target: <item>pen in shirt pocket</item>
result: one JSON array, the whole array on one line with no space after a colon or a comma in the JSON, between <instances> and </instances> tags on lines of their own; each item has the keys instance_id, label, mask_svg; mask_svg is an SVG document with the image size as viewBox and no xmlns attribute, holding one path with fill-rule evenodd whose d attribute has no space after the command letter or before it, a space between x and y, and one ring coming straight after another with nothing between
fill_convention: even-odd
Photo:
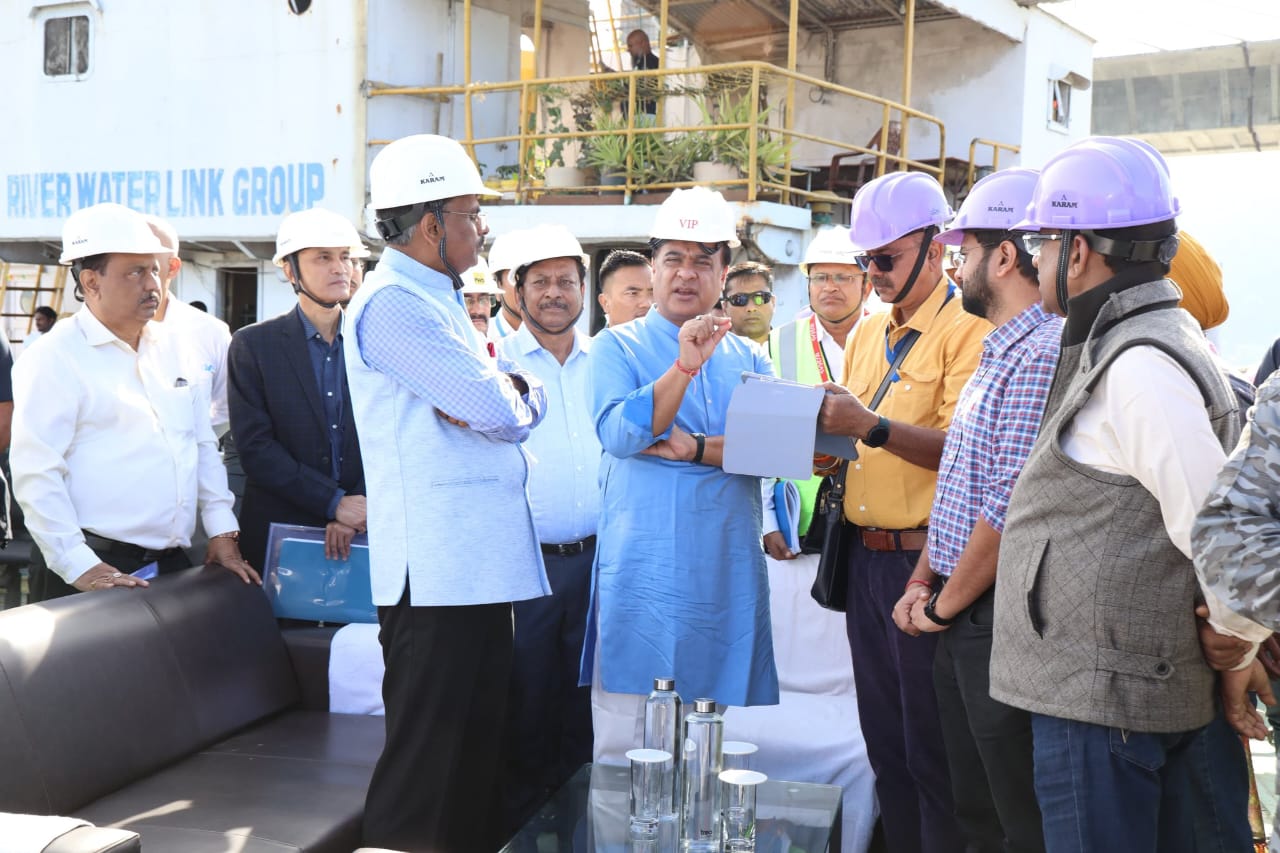
<instances>
[{"instance_id":1,"label":"pen in shirt pocket","mask_svg":"<svg viewBox=\"0 0 1280 853\"><path fill-rule=\"evenodd\" d=\"M175 380L174 387L177 388L187 387L189 383L184 377L179 377Z\"/></svg>"}]
</instances>

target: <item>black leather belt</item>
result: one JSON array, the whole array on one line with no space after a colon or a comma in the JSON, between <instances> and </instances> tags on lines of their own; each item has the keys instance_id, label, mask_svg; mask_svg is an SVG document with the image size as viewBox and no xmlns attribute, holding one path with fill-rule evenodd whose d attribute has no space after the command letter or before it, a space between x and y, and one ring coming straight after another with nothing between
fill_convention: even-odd
<instances>
[{"instance_id":1,"label":"black leather belt","mask_svg":"<svg viewBox=\"0 0 1280 853\"><path fill-rule=\"evenodd\" d=\"M560 544L541 543L542 554L558 556L571 556L580 554L589 548L594 546L597 538L594 534L584 539L576 542Z\"/></svg>"},{"instance_id":2,"label":"black leather belt","mask_svg":"<svg viewBox=\"0 0 1280 853\"><path fill-rule=\"evenodd\" d=\"M115 540L85 531L85 542L93 551L105 554L115 555L148 562L160 561L171 556L183 553L183 548L176 547L160 550L147 549L136 545Z\"/></svg>"}]
</instances>

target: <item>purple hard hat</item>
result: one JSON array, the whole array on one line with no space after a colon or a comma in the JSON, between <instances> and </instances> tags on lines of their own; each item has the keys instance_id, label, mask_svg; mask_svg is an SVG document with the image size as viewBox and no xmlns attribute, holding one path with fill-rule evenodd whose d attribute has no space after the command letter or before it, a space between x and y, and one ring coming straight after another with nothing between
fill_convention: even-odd
<instances>
[{"instance_id":1,"label":"purple hard hat","mask_svg":"<svg viewBox=\"0 0 1280 853\"><path fill-rule=\"evenodd\" d=\"M940 185L935 179L921 172L895 172L872 180L859 189L852 201L850 236L857 245L873 249L884 246L909 233L931 226L941 227L953 214Z\"/></svg>"},{"instance_id":2,"label":"purple hard hat","mask_svg":"<svg viewBox=\"0 0 1280 853\"><path fill-rule=\"evenodd\" d=\"M1017 230L1035 231L1044 228L1083 230L1126 228L1174 219L1180 212L1180 204L1172 192L1168 167L1162 156L1146 142L1130 138L1097 136L1085 139L1052 157L1044 166L1023 220L1013 227Z\"/></svg>"},{"instance_id":3,"label":"purple hard hat","mask_svg":"<svg viewBox=\"0 0 1280 853\"><path fill-rule=\"evenodd\" d=\"M1039 175L1037 170L1026 168L1011 168L990 174L974 184L949 228L936 236L935 241L948 245L960 245L966 230L989 230L1008 231L1021 220L1032 197Z\"/></svg>"}]
</instances>

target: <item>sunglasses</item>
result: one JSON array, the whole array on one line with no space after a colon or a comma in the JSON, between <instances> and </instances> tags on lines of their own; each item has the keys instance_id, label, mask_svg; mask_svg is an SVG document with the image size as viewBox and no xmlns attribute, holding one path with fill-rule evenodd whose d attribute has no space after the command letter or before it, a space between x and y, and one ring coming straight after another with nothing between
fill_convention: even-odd
<instances>
[{"instance_id":1,"label":"sunglasses","mask_svg":"<svg viewBox=\"0 0 1280 853\"><path fill-rule=\"evenodd\" d=\"M741 308L747 306L749 302L753 302L758 306L769 303L773 298L773 294L768 291L758 291L751 293L738 293L725 297L725 301L732 306Z\"/></svg>"},{"instance_id":2,"label":"sunglasses","mask_svg":"<svg viewBox=\"0 0 1280 853\"><path fill-rule=\"evenodd\" d=\"M1025 233L1022 236L1023 245L1026 250L1033 258L1039 255L1043 246L1047 242L1061 240L1063 235L1059 234Z\"/></svg>"},{"instance_id":3,"label":"sunglasses","mask_svg":"<svg viewBox=\"0 0 1280 853\"><path fill-rule=\"evenodd\" d=\"M895 259L905 254L909 251L918 251L914 250L904 250L891 254L887 253L867 254L855 256L855 260L860 269L864 272L869 272L873 264L879 272L890 273L894 267Z\"/></svg>"}]
</instances>

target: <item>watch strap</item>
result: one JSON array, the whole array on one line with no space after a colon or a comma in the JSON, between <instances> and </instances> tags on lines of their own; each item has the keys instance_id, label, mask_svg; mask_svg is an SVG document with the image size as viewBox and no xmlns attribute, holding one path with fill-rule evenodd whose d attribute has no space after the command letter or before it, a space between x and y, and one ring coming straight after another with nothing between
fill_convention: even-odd
<instances>
[{"instance_id":1,"label":"watch strap","mask_svg":"<svg viewBox=\"0 0 1280 853\"><path fill-rule=\"evenodd\" d=\"M696 464L701 464L703 459L706 443L706 435L702 433L691 433L696 442L696 453L691 461Z\"/></svg>"}]
</instances>

